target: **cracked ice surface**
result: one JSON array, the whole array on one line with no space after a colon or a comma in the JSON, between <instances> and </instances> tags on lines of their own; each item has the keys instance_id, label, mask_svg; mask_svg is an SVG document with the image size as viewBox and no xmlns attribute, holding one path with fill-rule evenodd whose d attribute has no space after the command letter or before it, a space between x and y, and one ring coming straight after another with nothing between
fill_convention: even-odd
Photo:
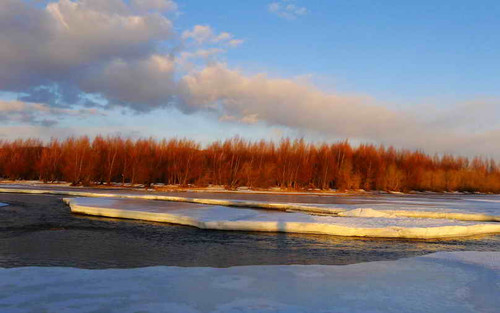
<instances>
[{"instance_id":1,"label":"cracked ice surface","mask_svg":"<svg viewBox=\"0 0 500 313\"><path fill-rule=\"evenodd\" d=\"M279 211L236 208L221 206L155 201L103 198L74 198L65 200L70 206L73 213L119 218L135 219L171 223L196 227L204 229L250 231L285 232L323 234L345 236L410 238L436 238L466 236L490 233L500 233L500 223L475 222L444 219L405 218L384 214L377 214L365 209L366 214L361 210L350 216L317 216L299 212L287 213Z\"/></svg>"},{"instance_id":2,"label":"cracked ice surface","mask_svg":"<svg viewBox=\"0 0 500 313\"><path fill-rule=\"evenodd\" d=\"M433 312L437 313L496 312L500 306L500 273L498 269L500 262L500 252L440 252L422 257L336 266L301 265L253 266L218 268L151 267L147 268L94 270L53 267L49 268L31 267L0 269L0 289L2 293L0 300L0 311L13 313L22 312L179 312L186 313L219 312L289 312L294 313L317 312Z\"/></svg>"}]
</instances>

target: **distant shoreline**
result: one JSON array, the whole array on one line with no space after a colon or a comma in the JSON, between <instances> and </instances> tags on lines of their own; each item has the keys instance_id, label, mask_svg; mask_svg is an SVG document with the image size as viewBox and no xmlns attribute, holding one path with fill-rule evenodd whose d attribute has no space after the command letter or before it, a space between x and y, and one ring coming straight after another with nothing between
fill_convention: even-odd
<instances>
[{"instance_id":1,"label":"distant shoreline","mask_svg":"<svg viewBox=\"0 0 500 313\"><path fill-rule=\"evenodd\" d=\"M118 136L108 137L97 136L92 139L86 136L68 138L60 141L55 139L47 143L35 138L6 141L0 141L0 179L54 182L68 182L78 186L109 185L141 186L175 190L190 189L218 191L223 190L247 190L280 192L314 192L321 194L349 190L349 192L368 191L408 192L412 191L500 193L500 168L495 160L482 157L468 158L449 155L432 155L416 150L399 150L381 145L363 144L355 146L344 140L330 144L307 143L303 140L284 139L278 143L269 140L253 141L236 138L213 142L207 145L188 139L131 139Z\"/></svg>"}]
</instances>

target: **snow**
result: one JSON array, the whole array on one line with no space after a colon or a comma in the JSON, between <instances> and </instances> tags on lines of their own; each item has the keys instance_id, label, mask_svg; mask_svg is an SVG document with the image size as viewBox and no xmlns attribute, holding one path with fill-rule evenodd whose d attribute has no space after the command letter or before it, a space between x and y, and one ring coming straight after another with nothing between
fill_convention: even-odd
<instances>
[{"instance_id":1,"label":"snow","mask_svg":"<svg viewBox=\"0 0 500 313\"><path fill-rule=\"evenodd\" d=\"M190 313L213 312L289 312L293 313L314 312L433 312L437 313L446 312L462 313L471 312L497 312L500 305L500 271L490 266L500 264L500 252L442 252L422 257L338 266L299 265L267 266L252 266L221 268L152 267L147 268L92 270L53 267L49 268L29 267L6 269L0 269L0 311L13 313L26 312L180 312Z\"/></svg>"},{"instance_id":2,"label":"snow","mask_svg":"<svg viewBox=\"0 0 500 313\"><path fill-rule=\"evenodd\" d=\"M183 203L104 198L76 198L64 200L70 205L72 213L89 215L163 222L197 227L203 229L245 231L281 232L322 234L344 236L373 237L402 238L439 238L465 236L494 233L500 233L500 223L481 223L442 219L387 218L387 214L381 217L370 210L359 210L347 217L333 216L320 216L297 212L289 212L235 208L224 206Z\"/></svg>"}]
</instances>

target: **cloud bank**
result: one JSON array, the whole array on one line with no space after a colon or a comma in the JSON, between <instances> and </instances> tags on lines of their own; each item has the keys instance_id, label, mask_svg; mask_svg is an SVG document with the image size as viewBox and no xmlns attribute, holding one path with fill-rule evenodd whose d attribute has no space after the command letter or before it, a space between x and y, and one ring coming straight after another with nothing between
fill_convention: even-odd
<instances>
[{"instance_id":1,"label":"cloud bank","mask_svg":"<svg viewBox=\"0 0 500 313\"><path fill-rule=\"evenodd\" d=\"M427 110L401 111L390 109L378 100L365 95L347 95L324 92L309 84L291 79L273 78L266 74L247 75L224 64L218 57L226 51L243 44L243 40L226 31L215 31L210 25L196 25L184 31L176 31L170 17L178 8L175 2L167 0L90 0L49 2L44 8L19 0L3 0L0 4L0 90L19 94L18 101L0 102L1 122L50 125L64 116L87 115L92 113L88 109L124 108L136 112L149 112L167 107L174 107L186 113L205 111L215 112L220 121L281 126L308 131L336 138L348 138L434 152L477 154L500 157L500 149L495 143L500 141L498 102L494 100L482 101L455 106L446 111ZM308 11L288 1L280 1L269 7L270 11L281 14L303 15ZM487 120L489 126L482 125Z\"/></svg>"}]
</instances>

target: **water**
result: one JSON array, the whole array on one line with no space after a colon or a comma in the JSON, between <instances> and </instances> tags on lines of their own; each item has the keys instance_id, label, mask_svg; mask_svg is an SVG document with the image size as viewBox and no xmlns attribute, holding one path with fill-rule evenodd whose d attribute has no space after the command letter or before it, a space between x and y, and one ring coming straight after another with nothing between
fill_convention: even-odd
<instances>
[{"instance_id":1,"label":"water","mask_svg":"<svg viewBox=\"0 0 500 313\"><path fill-rule=\"evenodd\" d=\"M10 205L0 208L0 267L37 266L67 266L85 268L126 268L162 265L192 267L226 267L244 265L312 264L346 264L382 260L391 260L439 251L461 251L466 250L489 251L500 251L500 235L471 238L420 241L410 240L369 239L276 233L257 233L203 230L195 228L165 224L83 217L71 214L69 209L61 200L62 196L15 194L0 194L0 201ZM479 211L498 214L500 205L499 196L454 195L370 196L338 197L305 195L292 195L189 193L168 193L187 197L255 200L262 201L307 203L360 207L397 207L406 206Z\"/></svg>"}]
</instances>

